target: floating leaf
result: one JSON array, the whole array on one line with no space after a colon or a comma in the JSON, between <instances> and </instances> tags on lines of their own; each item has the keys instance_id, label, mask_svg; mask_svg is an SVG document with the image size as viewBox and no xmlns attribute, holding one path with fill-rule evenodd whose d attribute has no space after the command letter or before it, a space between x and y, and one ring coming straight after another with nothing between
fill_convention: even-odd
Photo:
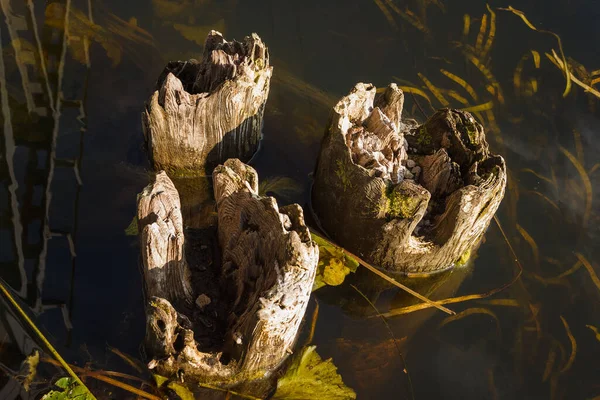
<instances>
[{"instance_id":1,"label":"floating leaf","mask_svg":"<svg viewBox=\"0 0 600 400\"><path fill-rule=\"evenodd\" d=\"M341 248L333 245L325 241L317 235L311 233L312 239L319 245L319 260L317 274L313 287L313 291L327 285L334 286L341 285L344 281L346 276L351 272L355 272L359 265L358 261L348 256L346 252Z\"/></svg>"},{"instance_id":2,"label":"floating leaf","mask_svg":"<svg viewBox=\"0 0 600 400\"><path fill-rule=\"evenodd\" d=\"M188 389L184 386L173 381L172 381L168 383L167 387L174 391L181 400L194 400L195 398L193 393Z\"/></svg>"},{"instance_id":3,"label":"floating leaf","mask_svg":"<svg viewBox=\"0 0 600 400\"><path fill-rule=\"evenodd\" d=\"M41 400L95 400L95 397L88 391L86 387L79 384L73 378L69 377L64 377L56 381L54 385L64 390L58 391L53 390L44 395Z\"/></svg>"},{"instance_id":4,"label":"floating leaf","mask_svg":"<svg viewBox=\"0 0 600 400\"><path fill-rule=\"evenodd\" d=\"M277 385L277 389L273 399L285 399L289 400L298 399L306 399L335 400L356 399L356 393L344 384L342 378L337 372L337 368L330 359L323 361L319 355L315 352L316 346L307 346L294 355L291 365L283 377L278 380Z\"/></svg>"},{"instance_id":5,"label":"floating leaf","mask_svg":"<svg viewBox=\"0 0 600 400\"><path fill-rule=\"evenodd\" d=\"M332 242L312 232L311 235L313 239L318 244L322 243L323 245L332 247L342 252L344 256L351 260L354 265L361 265L388 282L408 293L426 303L428 307L434 307L451 315L455 314L453 311L448 309L437 302L431 300L390 277L375 267L358 256L336 245Z\"/></svg>"}]
</instances>

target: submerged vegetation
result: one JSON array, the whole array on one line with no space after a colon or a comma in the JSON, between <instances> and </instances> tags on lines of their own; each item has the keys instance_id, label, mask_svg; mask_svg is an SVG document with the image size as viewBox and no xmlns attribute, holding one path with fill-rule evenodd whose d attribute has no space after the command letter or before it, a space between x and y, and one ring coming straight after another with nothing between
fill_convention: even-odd
<instances>
[{"instance_id":1,"label":"submerged vegetation","mask_svg":"<svg viewBox=\"0 0 600 400\"><path fill-rule=\"evenodd\" d=\"M457 262L469 276L458 293L444 290L446 275L426 290L412 288L421 277L406 285L317 233L313 235L321 254L314 296L347 310L348 303L366 304L369 311L354 322L327 309L306 316L309 344L315 342L326 361L310 346L295 350L288 370L279 380L273 398L308 398L316 392L322 399L348 399L381 392L381 399L396 389L399 373L411 396L424 399L432 379L439 379L440 390L474 383L459 374L445 383L432 363L473 366L485 397L518 398L525 393L546 398L594 398L600 395L596 354L600 346L599 209L600 166L597 137L600 96L600 65L585 65L575 58L586 59L586 53L560 31L540 28L549 25L535 12L523 12L503 2L457 4L441 0L375 0L354 5L362 12L373 12L345 32L319 32L319 40L333 38L351 53L373 51L373 59L400 49L410 56L388 69L358 70L362 60L342 61L345 70L323 67L322 54L343 54L333 49L310 49L315 36L298 34L297 42L279 46L273 80L273 93L266 108L264 154L276 161L259 190L287 202L298 199L310 191L310 180L300 181L298 176L311 171L329 110L338 96L359 74L380 82L394 80L405 93L407 117L423 120L440 106L468 110L484 126L494 151L505 156L510 169L507 195L488 232L484 250L465 253ZM109 70L111 75L132 74L127 68L149 73L150 58L161 69L164 60L199 56L203 38L210 29L236 32L236 15L248 13L239 2L153 0L145 15L125 15L98 2L94 14L85 2L51 2L17 9L1 22L4 47L0 59L0 89L2 93L2 183L9 201L2 197L2 228L11 238L0 244L10 263L2 258L2 305L2 324L8 328L0 332L0 361L21 357L16 365L2 366L0 383L13 392L50 399L122 398L190 398L222 392L223 398L254 398L243 393L210 387L187 388L179 382L150 374L143 362L116 349L105 350L106 337L88 339L96 349L84 367L65 361L54 347L90 321L71 310L75 293L72 283L60 304L41 296L45 278L59 289L61 263L51 259L46 266L47 250L61 240L72 263L71 282L87 273L81 262L75 275L75 261L82 243L99 240L95 227L81 232L76 218L70 229L48 224L54 176L64 185L61 167L70 172L78 190L72 203L61 197L61 185L54 198L73 205L77 217L83 170L83 141L64 145L67 116L82 134L88 131L89 77L78 70ZM392 191L385 211L391 217L410 215L412 207ZM280 5L271 5L273 27L252 26L265 34L266 41L276 41ZM139 113L143 95L123 105L110 94L119 112ZM130 256L122 265L114 255L107 276L134 267ZM103 237L119 236L129 221L126 217L102 232ZM370 281L388 283L385 291L359 284L363 268ZM141 338L131 334L116 345L136 349ZM103 305L104 287L84 293ZM34 246L26 242L39 224L41 244ZM337 170L348 192L353 188L341 164ZM97 354L116 356L121 373ZM367 32L381 21L381 37L375 40ZM33 160L51 165L42 177ZM41 186L44 206L31 205ZM129 202L141 185L137 181L126 194ZM64 147L80 149L74 156L60 154ZM348 324L348 328L327 326L330 319ZM422 326L425 312L435 309L430 322ZM90 179L101 171L93 164L87 172ZM117 285L111 295L121 298L125 289ZM338 86L330 82L338 72L344 79ZM125 233L136 235L136 223L131 223ZM127 312L116 309L117 318L129 318ZM93 183L83 189L97 196ZM294 57L286 55L285 47L294 47ZM112 253L112 241L101 252ZM14 320L23 332L14 333ZM93 212L106 206L98 201ZM66 98L78 90L80 98ZM115 172L109 179L125 179ZM100 113L96 121L111 117ZM328 329L315 329L317 321ZM64 322L64 333L55 327ZM133 312L144 314L137 304ZM427 141L426 131L418 139ZM414 323L418 328L402 330Z\"/></svg>"}]
</instances>

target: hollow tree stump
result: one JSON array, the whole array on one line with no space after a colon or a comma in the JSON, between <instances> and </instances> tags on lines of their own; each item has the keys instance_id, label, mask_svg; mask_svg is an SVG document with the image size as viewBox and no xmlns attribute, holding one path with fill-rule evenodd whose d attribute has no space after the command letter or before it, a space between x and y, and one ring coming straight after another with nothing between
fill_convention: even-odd
<instances>
[{"instance_id":1,"label":"hollow tree stump","mask_svg":"<svg viewBox=\"0 0 600 400\"><path fill-rule=\"evenodd\" d=\"M420 127L415 121L402 121L403 93L395 84L390 84L382 94L376 97L376 88L369 84L360 83L334 107L328 130L323 140L316 168L312 196L313 208L322 226L337 243L387 271L410 275L426 274L447 269L468 259L469 252L480 240L503 197L506 184L506 167L502 157L490 154L482 126L467 112L449 109L439 110Z\"/></svg>"},{"instance_id":2,"label":"hollow tree stump","mask_svg":"<svg viewBox=\"0 0 600 400\"><path fill-rule=\"evenodd\" d=\"M268 49L256 33L246 37L242 42L225 40L219 31L211 31L206 40L202 62L193 60L169 62L157 82L157 89L150 98L142 115L145 140L150 159L156 171L165 170L172 176L211 174L214 167L228 159L234 157L247 161L257 150L260 138L265 104L268 96L272 68L269 64Z\"/></svg>"},{"instance_id":3,"label":"hollow tree stump","mask_svg":"<svg viewBox=\"0 0 600 400\"><path fill-rule=\"evenodd\" d=\"M146 349L152 359L148 365L158 374L194 382L206 382L226 386L266 377L277 368L292 350L300 324L307 306L316 272L319 251L304 222L302 209L296 204L279 208L274 198L258 196L258 177L255 170L236 159L231 159L214 169L213 184L218 216L217 230L221 261L198 266L195 260L187 260L184 247L192 245L206 246L204 242L192 244L183 233L179 196L173 184L164 171L158 173L154 182L144 189L138 199L138 221L147 304ZM198 339L219 324L225 325L224 333L214 332L218 336L211 343ZM206 280L206 270L212 268L214 280Z\"/></svg>"}]
</instances>

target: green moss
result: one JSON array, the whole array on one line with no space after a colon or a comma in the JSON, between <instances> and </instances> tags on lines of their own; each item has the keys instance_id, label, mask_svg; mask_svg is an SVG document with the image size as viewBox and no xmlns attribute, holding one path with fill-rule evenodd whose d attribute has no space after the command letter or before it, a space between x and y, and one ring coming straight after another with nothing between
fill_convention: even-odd
<instances>
[{"instance_id":1,"label":"green moss","mask_svg":"<svg viewBox=\"0 0 600 400\"><path fill-rule=\"evenodd\" d=\"M469 260L471 256L471 251L470 249L463 253L455 263L455 265L460 267L465 265Z\"/></svg>"},{"instance_id":2,"label":"green moss","mask_svg":"<svg viewBox=\"0 0 600 400\"><path fill-rule=\"evenodd\" d=\"M386 194L387 199L386 206L386 214L392 218L409 218L413 216L419 204L419 199L405 194L400 191L391 189Z\"/></svg>"},{"instance_id":3,"label":"green moss","mask_svg":"<svg viewBox=\"0 0 600 400\"><path fill-rule=\"evenodd\" d=\"M344 164L342 160L337 160L336 163L337 167L335 172L337 176L341 181L342 184L344 188L344 192L348 189L352 187L352 184L350 179L344 167Z\"/></svg>"},{"instance_id":4,"label":"green moss","mask_svg":"<svg viewBox=\"0 0 600 400\"><path fill-rule=\"evenodd\" d=\"M456 126L458 131L460 132L463 139L468 138L470 144L474 146L480 144L480 139L477 128L474 121L473 123L465 118L459 118L456 122ZM466 136L464 135L466 132Z\"/></svg>"},{"instance_id":5,"label":"green moss","mask_svg":"<svg viewBox=\"0 0 600 400\"><path fill-rule=\"evenodd\" d=\"M423 125L418 129L417 144L419 145L428 146L431 144L432 140L431 136L428 131L426 127Z\"/></svg>"}]
</instances>

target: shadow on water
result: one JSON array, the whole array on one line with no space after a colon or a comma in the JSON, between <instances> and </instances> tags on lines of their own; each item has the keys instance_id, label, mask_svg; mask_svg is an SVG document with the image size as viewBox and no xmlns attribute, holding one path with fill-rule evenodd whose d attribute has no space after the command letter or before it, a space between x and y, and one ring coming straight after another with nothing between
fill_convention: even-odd
<instances>
[{"instance_id":1,"label":"shadow on water","mask_svg":"<svg viewBox=\"0 0 600 400\"><path fill-rule=\"evenodd\" d=\"M0 142L0 273L22 305L70 363L142 375L107 348L107 344L137 360L143 358L138 349L144 334L144 316L137 241L123 233L135 212L136 195L148 183L147 162L143 159L140 114L167 60L198 58L202 51L202 39L211 28L238 39L256 30L269 47L274 67L261 147L252 163L267 183L262 188L282 201L309 205L310 179L331 104L361 79L381 87L394 80L406 92L405 116L423 121L436 107L468 108L485 127L492 150L506 159L509 172L508 190L497 215L506 233L506 240L492 223L471 267L451 274L443 285L423 288L423 293L438 299L487 292L510 281L516 266L507 239L524 269L519 281L495 296L447 305L458 314L452 317L431 309L395 316L393 312L415 301L399 290L360 286L362 269L340 286L320 289L315 294L319 309L313 342L323 358L332 357L346 383L362 398L595 398L600 392L597 355L600 350L599 210L600 165L597 157L600 101L575 83L564 98L565 77L551 60L556 38L531 30L517 15L497 9L509 4L500 0L489 3L412 0L269 2L258 4L241 2L113 1L64 0L45 2L2 0L0 74L2 136ZM600 37L593 2L554 0L529 4L524 11L533 25L559 33L574 77L597 91L600 84L599 50L584 44ZM24 361L35 350L44 351L2 298L0 313L0 398L38 398L64 372L42 361L30 393L23 391ZM177 185L209 202L210 181L181 181ZM212 207L190 208L185 218L203 220L212 215ZM372 306L349 285L356 285L371 302ZM306 331L309 327L313 304L307 313ZM120 399L133 395L118 391ZM97 392L109 397L106 387Z\"/></svg>"}]
</instances>

